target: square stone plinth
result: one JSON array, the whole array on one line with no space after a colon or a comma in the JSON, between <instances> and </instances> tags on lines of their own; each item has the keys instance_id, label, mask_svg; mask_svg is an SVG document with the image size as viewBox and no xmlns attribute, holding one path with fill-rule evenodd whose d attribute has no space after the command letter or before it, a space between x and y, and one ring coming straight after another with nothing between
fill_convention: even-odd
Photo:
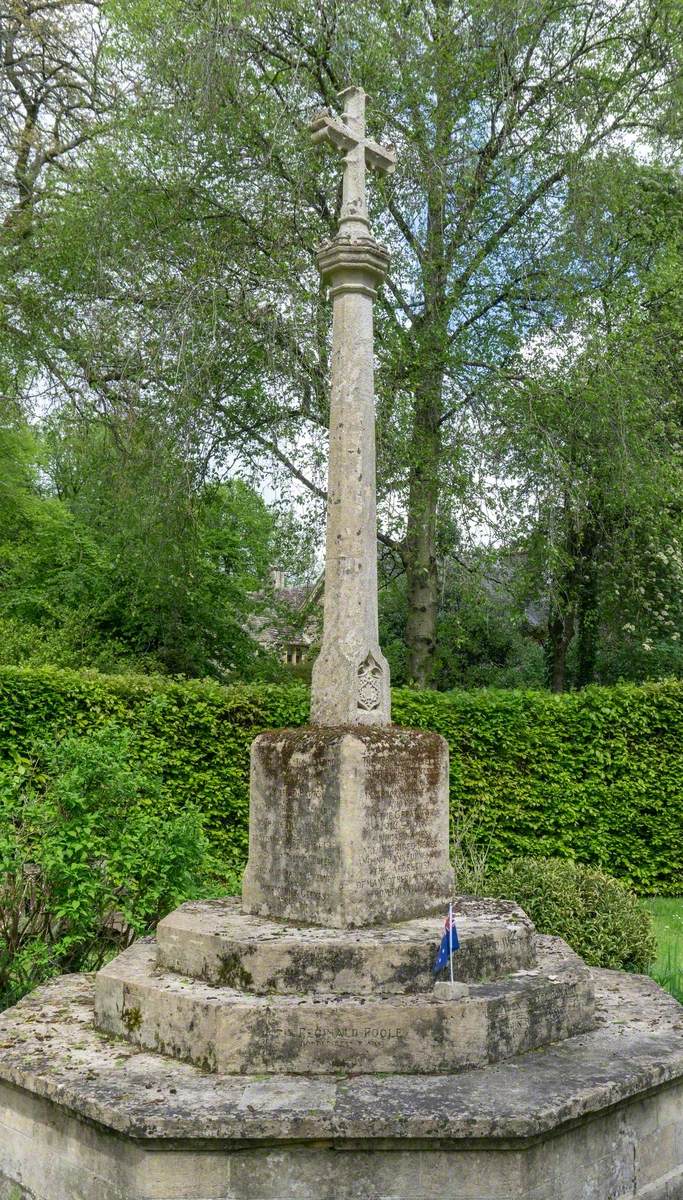
<instances>
[{"instance_id":1,"label":"square stone plinth","mask_svg":"<svg viewBox=\"0 0 683 1200\"><path fill-rule=\"evenodd\" d=\"M252 745L249 860L243 884L243 911L261 916L336 927L359 927L405 920L446 909L454 882L448 854L448 748L445 740L435 733L389 726L384 728L347 726L273 731L260 735Z\"/></svg>"}]
</instances>

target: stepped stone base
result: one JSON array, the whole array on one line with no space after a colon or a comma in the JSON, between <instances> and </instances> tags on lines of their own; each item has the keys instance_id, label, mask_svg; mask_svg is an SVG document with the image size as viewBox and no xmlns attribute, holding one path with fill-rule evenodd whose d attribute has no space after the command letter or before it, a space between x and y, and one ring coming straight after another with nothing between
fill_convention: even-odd
<instances>
[{"instance_id":1,"label":"stepped stone base","mask_svg":"<svg viewBox=\"0 0 683 1200\"><path fill-rule=\"evenodd\" d=\"M213 1075L98 1034L93 1027L92 980L78 975L54 981L0 1016L0 1200L681 1200L683 1196L683 1008L646 978L595 971L600 1023L596 1030L506 1062L456 1075L318 1077Z\"/></svg>"},{"instance_id":2,"label":"stepped stone base","mask_svg":"<svg viewBox=\"0 0 683 1200\"><path fill-rule=\"evenodd\" d=\"M526 915L514 904L499 900L458 899L457 910L462 949L454 957L460 987L435 986L432 967L444 928L439 918L423 918L375 928L296 927L241 913L238 898L186 904L159 923L157 941L139 942L97 973L95 993L95 1023L104 1032L217 1073L332 1074L344 1071L427 1073L471 1069L589 1030L594 1020L593 983L587 966L561 942L538 939Z\"/></svg>"},{"instance_id":3,"label":"stepped stone base","mask_svg":"<svg viewBox=\"0 0 683 1200\"><path fill-rule=\"evenodd\" d=\"M439 999L434 993L378 996L334 995L259 995L226 987L219 988L157 968L155 943L140 941L98 973L96 984L96 1024L106 1033L128 1038L137 1044L220 1073L332 1073L352 1071L427 1073L468 1069L559 1040L593 1027L594 999L591 972L558 938L555 945L541 952L534 970L522 970L493 983L470 985L467 997Z\"/></svg>"}]
</instances>

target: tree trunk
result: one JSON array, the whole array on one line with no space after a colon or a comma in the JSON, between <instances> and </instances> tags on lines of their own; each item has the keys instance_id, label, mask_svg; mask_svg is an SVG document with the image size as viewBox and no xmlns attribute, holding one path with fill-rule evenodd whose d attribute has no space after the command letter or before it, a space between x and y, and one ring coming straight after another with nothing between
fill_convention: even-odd
<instances>
[{"instance_id":1,"label":"tree trunk","mask_svg":"<svg viewBox=\"0 0 683 1200\"><path fill-rule=\"evenodd\" d=\"M574 613L571 611L563 614L556 612L549 617L548 626L548 639L546 647L547 676L550 689L553 693L560 694L566 690L567 682L567 674L566 667L567 653L575 632L575 624Z\"/></svg>"},{"instance_id":2,"label":"tree trunk","mask_svg":"<svg viewBox=\"0 0 683 1200\"><path fill-rule=\"evenodd\" d=\"M420 687L429 686L433 671L438 610L438 579L436 545L436 535L441 443L439 420L442 380L440 376L434 378L417 392L413 424L413 458L410 471L407 529L403 557L406 569L408 610L405 634L408 652L408 677Z\"/></svg>"},{"instance_id":3,"label":"tree trunk","mask_svg":"<svg viewBox=\"0 0 683 1200\"><path fill-rule=\"evenodd\" d=\"M594 555L597 541L594 526L589 526L581 540L579 565L580 579L577 614L578 633L576 687L582 688L595 681L595 672L598 642L598 578Z\"/></svg>"},{"instance_id":4,"label":"tree trunk","mask_svg":"<svg viewBox=\"0 0 683 1200\"><path fill-rule=\"evenodd\" d=\"M408 611L406 633L409 678L420 687L429 686L433 675L436 646L439 593L437 562L437 516L441 473L443 394L446 366L449 354L449 317L453 303L448 294L448 269L446 243L446 188L441 170L430 170L428 174L426 237L420 263L424 304L423 312L413 327L415 352L412 383L414 402L406 536L403 559L406 570ZM436 23L434 39L435 66L434 91L437 98L434 117L434 143L427 160L439 164L446 159L453 126L450 48L444 37L449 0L437 0L436 7L440 19Z\"/></svg>"}]
</instances>

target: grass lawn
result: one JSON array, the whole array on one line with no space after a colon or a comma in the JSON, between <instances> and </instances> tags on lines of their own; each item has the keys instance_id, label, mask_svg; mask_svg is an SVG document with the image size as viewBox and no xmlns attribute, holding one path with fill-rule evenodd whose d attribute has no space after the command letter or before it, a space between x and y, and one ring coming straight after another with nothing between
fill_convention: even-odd
<instances>
[{"instance_id":1,"label":"grass lawn","mask_svg":"<svg viewBox=\"0 0 683 1200\"><path fill-rule=\"evenodd\" d=\"M683 1003L683 898L660 898L654 897L643 902L654 917L658 947L658 957L650 972L653 978Z\"/></svg>"}]
</instances>

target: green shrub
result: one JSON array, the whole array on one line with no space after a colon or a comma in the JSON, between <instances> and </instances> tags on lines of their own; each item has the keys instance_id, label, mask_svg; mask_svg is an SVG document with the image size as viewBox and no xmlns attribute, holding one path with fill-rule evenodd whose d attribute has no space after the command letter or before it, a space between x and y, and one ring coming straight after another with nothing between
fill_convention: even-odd
<instances>
[{"instance_id":1,"label":"green shrub","mask_svg":"<svg viewBox=\"0 0 683 1200\"><path fill-rule=\"evenodd\" d=\"M304 724L309 712L308 690L302 685L249 685L225 688L211 681L170 681L162 676L104 675L94 671L76 671L51 668L0 667L0 763L21 764L30 759L36 739L44 736L56 741L73 732L87 733L112 720L129 731L131 761L137 761L159 781L158 807L164 814L179 814L190 804L201 812L205 831L224 871L237 887L246 858L248 843L248 791L249 749L255 734L269 727Z\"/></svg>"},{"instance_id":2,"label":"green shrub","mask_svg":"<svg viewBox=\"0 0 683 1200\"><path fill-rule=\"evenodd\" d=\"M189 806L175 817L160 814L160 787L153 772L142 770L131 753L131 734L110 722L84 736L72 735L51 746L37 746L34 760L0 770L0 1002L10 1003L53 972L97 968L109 954L149 931L169 909L206 888L207 846L199 813Z\"/></svg>"},{"instance_id":3,"label":"green shrub","mask_svg":"<svg viewBox=\"0 0 683 1200\"><path fill-rule=\"evenodd\" d=\"M589 688L559 697L531 690L438 693L395 688L392 718L400 724L437 730L448 740L451 752L451 799L454 812L476 817L476 836L494 868L518 856L565 858L592 864L621 879L639 894L679 895L683 889L683 681ZM209 681L177 681L140 675L114 676L49 668L0 667L0 762L19 765L30 757L36 737L60 738L71 732L85 733L112 719L129 730L131 757L159 780L158 809L169 817L194 804L199 809L211 844L235 888L247 855L249 746L255 735L266 728L301 725L308 719L309 693L302 684L222 687Z\"/></svg>"},{"instance_id":4,"label":"green shrub","mask_svg":"<svg viewBox=\"0 0 683 1200\"><path fill-rule=\"evenodd\" d=\"M483 879L482 894L514 900L522 907L540 932L561 937L591 966L646 972L656 957L656 941L652 917L641 905L635 895L616 880L603 872L567 860L514 858L500 870L488 872Z\"/></svg>"}]
</instances>

